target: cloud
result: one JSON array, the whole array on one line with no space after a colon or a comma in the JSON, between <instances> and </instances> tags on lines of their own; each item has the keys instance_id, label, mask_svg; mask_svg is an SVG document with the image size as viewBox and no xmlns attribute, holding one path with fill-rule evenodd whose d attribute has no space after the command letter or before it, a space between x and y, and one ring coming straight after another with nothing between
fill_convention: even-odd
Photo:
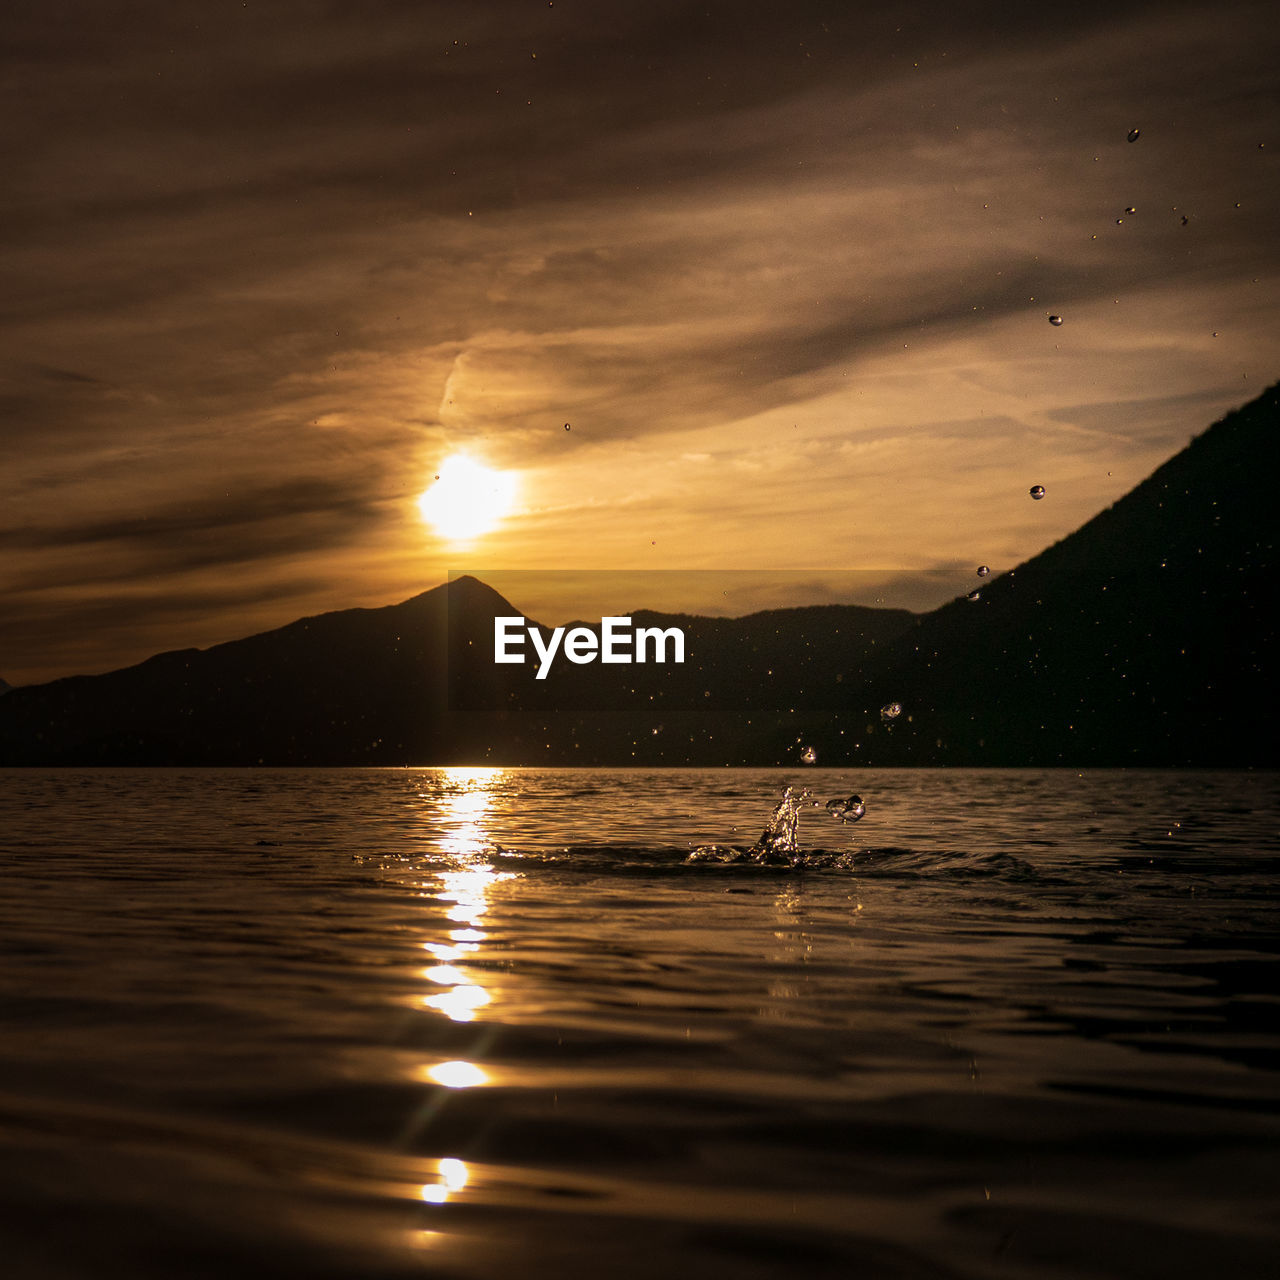
<instances>
[{"instance_id":1,"label":"cloud","mask_svg":"<svg viewBox=\"0 0 1280 1280\"><path fill-rule=\"evenodd\" d=\"M153 579L145 584L114 584L107 592L84 585L7 595L10 605L0 626L0 644L7 658L6 678L15 684L38 683L67 674L87 674L131 664L161 651L209 645L266 629L282 601L289 606L325 591L326 580L294 577L284 581L208 582L189 576L182 586L170 579Z\"/></svg>"},{"instance_id":2,"label":"cloud","mask_svg":"<svg viewBox=\"0 0 1280 1280\"><path fill-rule=\"evenodd\" d=\"M871 558L883 566L1030 554L1111 500L1224 408L1273 380L1280 347L1265 304L1280 277L1276 167L1273 27L1261 7L894 5L871 12L836 3L582 6L373 4L350 12L305 0L234 10L215 23L195 0L120 6L72 3L67 20L25 1L8 14L8 82L25 109L0 121L0 139L15 157L0 204L6 467L1 483L13 581L105 593L221 572L335 585L279 607L327 603L361 563L360 590L390 601L439 579L455 552L428 539L409 513L413 498L448 451L466 449L526 474L531 507L471 554L517 563L666 553L723 562ZM1014 499L1029 469L1053 480L1054 505L1032 517ZM133 606L162 630L155 592L139 592Z\"/></svg>"}]
</instances>

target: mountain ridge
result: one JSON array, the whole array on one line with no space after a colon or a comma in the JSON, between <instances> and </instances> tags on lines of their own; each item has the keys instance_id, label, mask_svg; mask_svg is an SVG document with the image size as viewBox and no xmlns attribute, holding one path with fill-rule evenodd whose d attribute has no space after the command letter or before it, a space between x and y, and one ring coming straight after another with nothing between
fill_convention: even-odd
<instances>
[{"instance_id":1,"label":"mountain ridge","mask_svg":"<svg viewBox=\"0 0 1280 1280\"><path fill-rule=\"evenodd\" d=\"M943 764L959 755L968 763L1195 763L1198 753L1223 763L1278 763L1268 724L1275 711L1274 658L1277 641L1269 603L1274 577L1276 525L1270 480L1280 459L1280 388L1274 387L1206 430L1129 492L1075 531L988 585L978 583L979 600L957 599L920 618L911 645L868 673L913 708L914 749L905 750L905 739L887 755L896 762ZM1068 747L1082 726L1115 749ZM984 738L1020 729L1004 752Z\"/></svg>"},{"instance_id":2,"label":"mountain ridge","mask_svg":"<svg viewBox=\"0 0 1280 1280\"><path fill-rule=\"evenodd\" d=\"M685 627L691 659L684 667L559 666L547 681L534 681L532 668L492 663L492 620L520 610L475 577L462 576L392 605L336 610L204 649L168 650L119 671L9 689L0 705L0 763L9 764L724 764L785 764L810 745L829 764L1275 764L1274 626L1268 606L1276 554L1271 478L1280 459L1280 388L1274 387L1201 433L1125 496L1017 568L926 614L828 604L759 611L734 619L636 609L633 623ZM905 708L895 723L882 722L878 709L893 700Z\"/></svg>"}]
</instances>

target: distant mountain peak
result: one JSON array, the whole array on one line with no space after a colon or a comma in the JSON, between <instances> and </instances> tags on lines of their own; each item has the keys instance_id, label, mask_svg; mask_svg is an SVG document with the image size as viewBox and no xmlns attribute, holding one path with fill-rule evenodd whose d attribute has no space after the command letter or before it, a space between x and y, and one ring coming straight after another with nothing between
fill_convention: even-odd
<instances>
[{"instance_id":1,"label":"distant mountain peak","mask_svg":"<svg viewBox=\"0 0 1280 1280\"><path fill-rule=\"evenodd\" d=\"M973 594L928 614L824 604L773 610L733 619L634 610L633 618L677 623L688 632L688 662L622 668L569 664L541 683L527 665L493 663L493 618L522 611L472 574L463 574L397 604L328 612L209 649L163 653L122 671L13 689L0 679L0 764L776 764L794 760L803 742L827 765L1275 764L1277 627L1272 619L1275 543L1272 486L1280 448L1280 386L1208 428L1134 489L1070 535ZM899 699L906 714L884 724L880 708Z\"/></svg>"},{"instance_id":2,"label":"distant mountain peak","mask_svg":"<svg viewBox=\"0 0 1280 1280\"><path fill-rule=\"evenodd\" d=\"M496 590L472 575L464 574L450 580L437 590L444 590L452 603L459 601L469 602L480 601L486 603L497 601L508 604Z\"/></svg>"}]
</instances>

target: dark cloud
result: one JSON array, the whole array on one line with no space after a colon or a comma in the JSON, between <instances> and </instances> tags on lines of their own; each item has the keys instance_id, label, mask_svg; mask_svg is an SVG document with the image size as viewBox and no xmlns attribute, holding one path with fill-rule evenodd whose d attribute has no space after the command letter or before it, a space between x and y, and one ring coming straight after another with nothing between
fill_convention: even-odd
<instances>
[{"instance_id":1,"label":"dark cloud","mask_svg":"<svg viewBox=\"0 0 1280 1280\"><path fill-rule=\"evenodd\" d=\"M0 579L6 591L18 593L93 587L105 593L147 579L181 580L182 575L213 569L226 573L242 573L259 562L314 555L355 542L387 517L373 497L332 481L300 479L285 484L244 490L233 484L228 490L166 508L103 519L0 529L0 551L13 563L14 553L74 549L80 554L54 565L27 562L31 567L6 573Z\"/></svg>"},{"instance_id":2,"label":"dark cloud","mask_svg":"<svg viewBox=\"0 0 1280 1280\"><path fill-rule=\"evenodd\" d=\"M159 582L153 590L122 593L111 591L74 593L62 596L41 592L9 596L12 605L0 623L0 646L6 654L28 654L22 683L33 683L65 674L88 674L139 661L157 652L185 647L205 647L265 628L281 603L295 614L303 611L300 603L326 590L324 579L295 578L287 582L222 585L177 589L169 582Z\"/></svg>"},{"instance_id":3,"label":"dark cloud","mask_svg":"<svg viewBox=\"0 0 1280 1280\"><path fill-rule=\"evenodd\" d=\"M375 506L368 497L352 493L347 486L324 480L300 479L285 484L245 490L234 484L221 494L208 496L166 509L104 521L64 522L49 527L0 528L0 546L32 548L83 545L107 542L161 543L170 545L203 539L209 533L233 532L248 526L312 515L370 518L375 514Z\"/></svg>"},{"instance_id":4,"label":"dark cloud","mask_svg":"<svg viewBox=\"0 0 1280 1280\"><path fill-rule=\"evenodd\" d=\"M32 372L55 383L67 383L97 387L103 385L101 380L80 372L72 370L38 366L34 366Z\"/></svg>"},{"instance_id":5,"label":"dark cloud","mask_svg":"<svg viewBox=\"0 0 1280 1280\"><path fill-rule=\"evenodd\" d=\"M1207 425L1224 398L1236 394L1235 388L1216 387L1178 395L1116 402L1080 403L1053 410L1048 414L1054 420L1106 434L1109 438L1141 440L1155 434L1165 438L1176 428L1173 424L1200 423Z\"/></svg>"}]
</instances>

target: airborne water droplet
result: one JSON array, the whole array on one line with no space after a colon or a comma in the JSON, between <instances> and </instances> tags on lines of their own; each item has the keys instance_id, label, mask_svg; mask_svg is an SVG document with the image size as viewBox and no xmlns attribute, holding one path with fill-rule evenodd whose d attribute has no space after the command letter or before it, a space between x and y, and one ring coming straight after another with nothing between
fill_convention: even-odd
<instances>
[{"instance_id":1,"label":"airborne water droplet","mask_svg":"<svg viewBox=\"0 0 1280 1280\"><path fill-rule=\"evenodd\" d=\"M990 568L986 565L980 565L976 571L978 577L987 577L990 573Z\"/></svg>"},{"instance_id":2,"label":"airborne water droplet","mask_svg":"<svg viewBox=\"0 0 1280 1280\"><path fill-rule=\"evenodd\" d=\"M886 722L891 722L900 716L903 710L902 706L899 702L895 701L887 704L882 707L880 713L882 719Z\"/></svg>"},{"instance_id":3,"label":"airborne water droplet","mask_svg":"<svg viewBox=\"0 0 1280 1280\"><path fill-rule=\"evenodd\" d=\"M832 799L826 803L825 808L830 815L840 821L847 823L854 822L862 818L865 813L865 804L858 795L852 795L845 799Z\"/></svg>"},{"instance_id":4,"label":"airborne water droplet","mask_svg":"<svg viewBox=\"0 0 1280 1280\"><path fill-rule=\"evenodd\" d=\"M1137 141L1140 136L1140 130L1136 128L1130 131L1127 136L1128 142L1132 143Z\"/></svg>"},{"instance_id":5,"label":"airborne water droplet","mask_svg":"<svg viewBox=\"0 0 1280 1280\"><path fill-rule=\"evenodd\" d=\"M815 764L818 758L816 750L811 746L806 746L801 754L801 759L802 763L810 765Z\"/></svg>"},{"instance_id":6,"label":"airborne water droplet","mask_svg":"<svg viewBox=\"0 0 1280 1280\"><path fill-rule=\"evenodd\" d=\"M971 602L976 602L980 600L981 594L979 590L975 589L968 593L967 600Z\"/></svg>"},{"instance_id":7,"label":"airborne water droplet","mask_svg":"<svg viewBox=\"0 0 1280 1280\"><path fill-rule=\"evenodd\" d=\"M569 431L571 430L571 424L567 422L564 425L564 430Z\"/></svg>"},{"instance_id":8,"label":"airborne water droplet","mask_svg":"<svg viewBox=\"0 0 1280 1280\"><path fill-rule=\"evenodd\" d=\"M1130 206L1124 209L1125 214L1131 215L1136 213L1136 207Z\"/></svg>"},{"instance_id":9,"label":"airborne water droplet","mask_svg":"<svg viewBox=\"0 0 1280 1280\"><path fill-rule=\"evenodd\" d=\"M1062 317L1058 315L1049 315L1048 319L1050 324L1056 327L1062 325L1063 321Z\"/></svg>"},{"instance_id":10,"label":"airborne water droplet","mask_svg":"<svg viewBox=\"0 0 1280 1280\"><path fill-rule=\"evenodd\" d=\"M1046 491L1044 486L1038 484L1032 486L1029 491L1031 498L1038 501L1044 498Z\"/></svg>"}]
</instances>

